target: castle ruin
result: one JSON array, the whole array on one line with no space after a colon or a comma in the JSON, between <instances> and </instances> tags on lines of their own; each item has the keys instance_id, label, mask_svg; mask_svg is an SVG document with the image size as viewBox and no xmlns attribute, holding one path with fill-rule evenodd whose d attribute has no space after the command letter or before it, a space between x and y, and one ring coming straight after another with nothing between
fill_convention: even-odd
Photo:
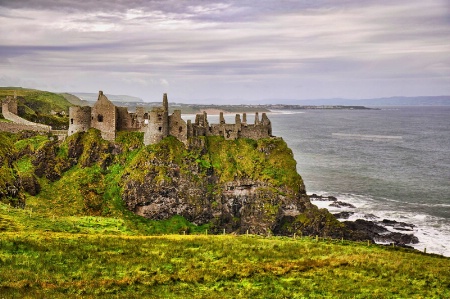
<instances>
[{"instance_id":1,"label":"castle ruin","mask_svg":"<svg viewBox=\"0 0 450 299\"><path fill-rule=\"evenodd\" d=\"M264 112L260 120L256 111L254 124L248 124L246 114L236 114L235 123L231 124L227 124L222 113L220 113L220 120L218 124L209 124L206 113L197 114L194 122L183 120L181 116L181 110L176 110L169 116L167 93L163 95L163 101L162 106L153 107L151 111L146 114L143 107L137 107L135 113L129 113L126 107L116 107L100 90L97 102L92 108L88 106L81 107L77 106L73 106L69 108L69 126L68 135L86 131L90 128L95 128L101 131L102 138L106 140L114 141L117 131L139 131L144 132L144 144L147 145L157 143L165 137L169 136L173 136L182 142L186 144L190 137L203 136L222 136L228 140L234 140L238 138L245 138L258 139L272 136L272 129L270 120Z\"/></svg>"}]
</instances>

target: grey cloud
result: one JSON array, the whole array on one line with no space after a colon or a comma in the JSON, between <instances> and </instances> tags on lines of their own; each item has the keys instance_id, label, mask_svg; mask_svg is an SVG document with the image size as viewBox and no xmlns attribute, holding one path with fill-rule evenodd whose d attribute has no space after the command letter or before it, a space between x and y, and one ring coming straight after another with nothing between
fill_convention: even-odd
<instances>
[{"instance_id":1,"label":"grey cloud","mask_svg":"<svg viewBox=\"0 0 450 299\"><path fill-rule=\"evenodd\" d=\"M438 0L431 1L426 5L421 1L333 1L263 0L203 1L199 0L109 1L76 1L26 0L6 1L0 0L0 13L2 42L0 46L0 65L7 65L14 76L31 78L28 82L41 82L63 71L71 85L79 89L107 83L113 91L122 84L134 92L146 93L144 81L159 82L163 79L170 82L170 88L188 95L196 94L194 89L205 89L213 95L220 89L222 97L232 98L234 91L245 92L246 96L254 99L260 97L259 90L287 97L325 95L334 91L342 92L330 96L348 96L357 88L360 95L366 87L366 93L392 92L401 80L419 82L424 90L439 87L437 93L450 92L441 82L450 76L449 63L448 38L450 34L449 13L442 10L449 6ZM379 84L380 80L391 87L382 92ZM282 87L282 94L267 88ZM60 86L69 86L69 82L59 79ZM365 82L355 88L355 82ZM159 84L148 84L154 88ZM399 88L398 94L405 92Z\"/></svg>"}]
</instances>

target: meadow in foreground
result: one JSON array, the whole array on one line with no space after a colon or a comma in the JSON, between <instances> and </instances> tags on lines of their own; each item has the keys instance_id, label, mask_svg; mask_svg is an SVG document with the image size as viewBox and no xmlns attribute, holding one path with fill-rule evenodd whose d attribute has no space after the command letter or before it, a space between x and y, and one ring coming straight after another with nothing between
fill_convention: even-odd
<instances>
[{"instance_id":1,"label":"meadow in foreground","mask_svg":"<svg viewBox=\"0 0 450 299\"><path fill-rule=\"evenodd\" d=\"M0 295L5 298L233 298L450 298L450 259L395 247L385 247L372 244L304 237L300 238L221 235L179 235L141 236L44 232L5 232L0 235Z\"/></svg>"}]
</instances>

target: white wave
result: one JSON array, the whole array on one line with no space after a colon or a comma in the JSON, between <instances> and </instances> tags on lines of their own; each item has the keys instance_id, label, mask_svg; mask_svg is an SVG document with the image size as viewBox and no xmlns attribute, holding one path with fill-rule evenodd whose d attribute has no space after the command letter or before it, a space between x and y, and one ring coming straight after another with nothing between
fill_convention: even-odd
<instances>
[{"instance_id":1,"label":"white wave","mask_svg":"<svg viewBox=\"0 0 450 299\"><path fill-rule=\"evenodd\" d=\"M394 232L413 233L419 240L419 244L410 244L413 248L423 251L426 249L426 253L434 253L450 257L450 227L448 219L433 216L426 214L420 214L392 209L390 206L384 206L370 197L361 195L351 194L330 194L326 192L313 192L325 197L331 195L335 196L339 202L340 201L352 204L355 208L342 207L341 208L329 206L333 201L310 200L320 208L326 208L332 213L336 213L346 211L354 213L347 219L340 219L343 221L347 220L352 221L359 219L380 220L387 219L412 224L415 226L412 231L402 231L386 225L387 229ZM373 216L378 218L373 219L369 219Z\"/></svg>"}]
</instances>

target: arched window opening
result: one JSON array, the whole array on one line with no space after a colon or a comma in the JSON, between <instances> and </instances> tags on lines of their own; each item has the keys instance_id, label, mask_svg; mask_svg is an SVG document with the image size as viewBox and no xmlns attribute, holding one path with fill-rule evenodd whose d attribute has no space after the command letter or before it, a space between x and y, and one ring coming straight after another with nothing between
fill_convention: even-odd
<instances>
[{"instance_id":1,"label":"arched window opening","mask_svg":"<svg viewBox=\"0 0 450 299\"><path fill-rule=\"evenodd\" d=\"M103 122L103 115L99 114L97 117L97 121L99 122Z\"/></svg>"}]
</instances>

